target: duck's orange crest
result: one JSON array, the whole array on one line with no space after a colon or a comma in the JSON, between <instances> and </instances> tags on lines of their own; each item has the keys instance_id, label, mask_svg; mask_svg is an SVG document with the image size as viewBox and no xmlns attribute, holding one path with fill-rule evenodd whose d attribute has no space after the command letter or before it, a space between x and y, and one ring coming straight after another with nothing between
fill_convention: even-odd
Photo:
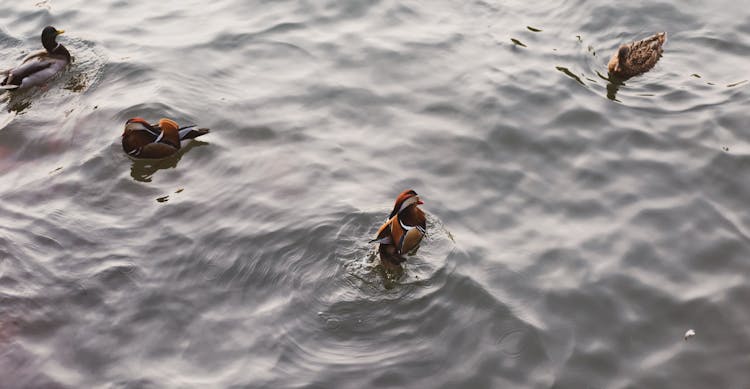
<instances>
[{"instance_id":1,"label":"duck's orange crest","mask_svg":"<svg viewBox=\"0 0 750 389\"><path fill-rule=\"evenodd\" d=\"M174 121L170 119L166 118L163 118L159 120L159 125L163 130L170 129L178 130L179 129L179 125Z\"/></svg>"}]
</instances>

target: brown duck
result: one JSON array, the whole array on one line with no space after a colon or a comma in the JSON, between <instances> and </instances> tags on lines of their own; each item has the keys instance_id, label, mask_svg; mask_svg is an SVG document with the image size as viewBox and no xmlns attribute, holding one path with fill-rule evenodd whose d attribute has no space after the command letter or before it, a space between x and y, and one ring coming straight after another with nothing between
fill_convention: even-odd
<instances>
[{"instance_id":1,"label":"brown duck","mask_svg":"<svg viewBox=\"0 0 750 389\"><path fill-rule=\"evenodd\" d=\"M209 129L190 126L180 128L176 122L170 119L163 118L159 120L158 125L153 125L138 117L127 120L122 137L122 146L124 151L130 156L135 158L154 159L166 158L176 153L181 147L180 142L183 140L192 139L210 132Z\"/></svg>"},{"instance_id":2,"label":"brown duck","mask_svg":"<svg viewBox=\"0 0 750 389\"><path fill-rule=\"evenodd\" d=\"M408 253L417 247L426 233L426 218L424 212L417 206L423 204L415 190L406 190L398 196L388 220L378 229L377 237L370 242L380 244L378 249L381 260L393 265L399 265L405 261L403 254Z\"/></svg>"},{"instance_id":3,"label":"brown duck","mask_svg":"<svg viewBox=\"0 0 750 389\"><path fill-rule=\"evenodd\" d=\"M663 53L662 45L666 42L667 32L662 32L642 40L621 45L616 53L613 55L608 64L608 69L611 76L625 79L642 74L653 68Z\"/></svg>"}]
</instances>

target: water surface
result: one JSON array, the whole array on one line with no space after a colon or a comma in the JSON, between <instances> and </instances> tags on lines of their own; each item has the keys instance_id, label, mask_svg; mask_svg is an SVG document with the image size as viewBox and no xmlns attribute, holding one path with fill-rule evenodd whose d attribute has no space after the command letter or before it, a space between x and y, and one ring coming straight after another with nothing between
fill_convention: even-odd
<instances>
[{"instance_id":1,"label":"water surface","mask_svg":"<svg viewBox=\"0 0 750 389\"><path fill-rule=\"evenodd\" d=\"M0 8L0 68L10 67L39 45L39 31L48 23L67 31L60 39L76 58L67 72L44 88L0 101L0 388L743 388L749 383L750 218L744 208L750 195L748 134L750 11L737 1L657 1L649 2L555 1L331 1L115 1L49 0L40 2L3 2ZM383 278L368 242L387 214L397 193L413 187L424 199L430 233L399 279ZM128 160L118 143L124 121L135 115L154 121L163 116L213 129L179 155L157 163ZM652 72L617 85L606 80L606 62L620 43L659 31L670 33L663 58ZM681 337L691 327L698 335L686 342Z\"/></svg>"}]
</instances>

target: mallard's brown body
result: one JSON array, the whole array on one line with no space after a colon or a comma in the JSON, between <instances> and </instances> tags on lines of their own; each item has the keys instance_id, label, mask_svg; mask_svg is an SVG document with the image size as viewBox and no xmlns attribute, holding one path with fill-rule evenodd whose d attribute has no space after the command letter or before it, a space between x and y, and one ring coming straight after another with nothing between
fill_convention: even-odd
<instances>
[{"instance_id":1,"label":"mallard's brown body","mask_svg":"<svg viewBox=\"0 0 750 389\"><path fill-rule=\"evenodd\" d=\"M654 67L660 58L663 52L663 46L666 41L667 32L662 32L642 40L621 45L618 50L611 58L608 64L608 68L610 75L625 79L645 73Z\"/></svg>"}]
</instances>

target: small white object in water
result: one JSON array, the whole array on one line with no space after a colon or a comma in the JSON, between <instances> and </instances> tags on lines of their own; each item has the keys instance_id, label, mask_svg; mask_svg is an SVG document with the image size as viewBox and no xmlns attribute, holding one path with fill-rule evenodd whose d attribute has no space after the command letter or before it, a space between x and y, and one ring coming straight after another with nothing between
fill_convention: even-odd
<instances>
[{"instance_id":1,"label":"small white object in water","mask_svg":"<svg viewBox=\"0 0 750 389\"><path fill-rule=\"evenodd\" d=\"M689 329L685 334L684 336L684 340L687 340L692 337L696 335L695 331L693 329Z\"/></svg>"}]
</instances>

